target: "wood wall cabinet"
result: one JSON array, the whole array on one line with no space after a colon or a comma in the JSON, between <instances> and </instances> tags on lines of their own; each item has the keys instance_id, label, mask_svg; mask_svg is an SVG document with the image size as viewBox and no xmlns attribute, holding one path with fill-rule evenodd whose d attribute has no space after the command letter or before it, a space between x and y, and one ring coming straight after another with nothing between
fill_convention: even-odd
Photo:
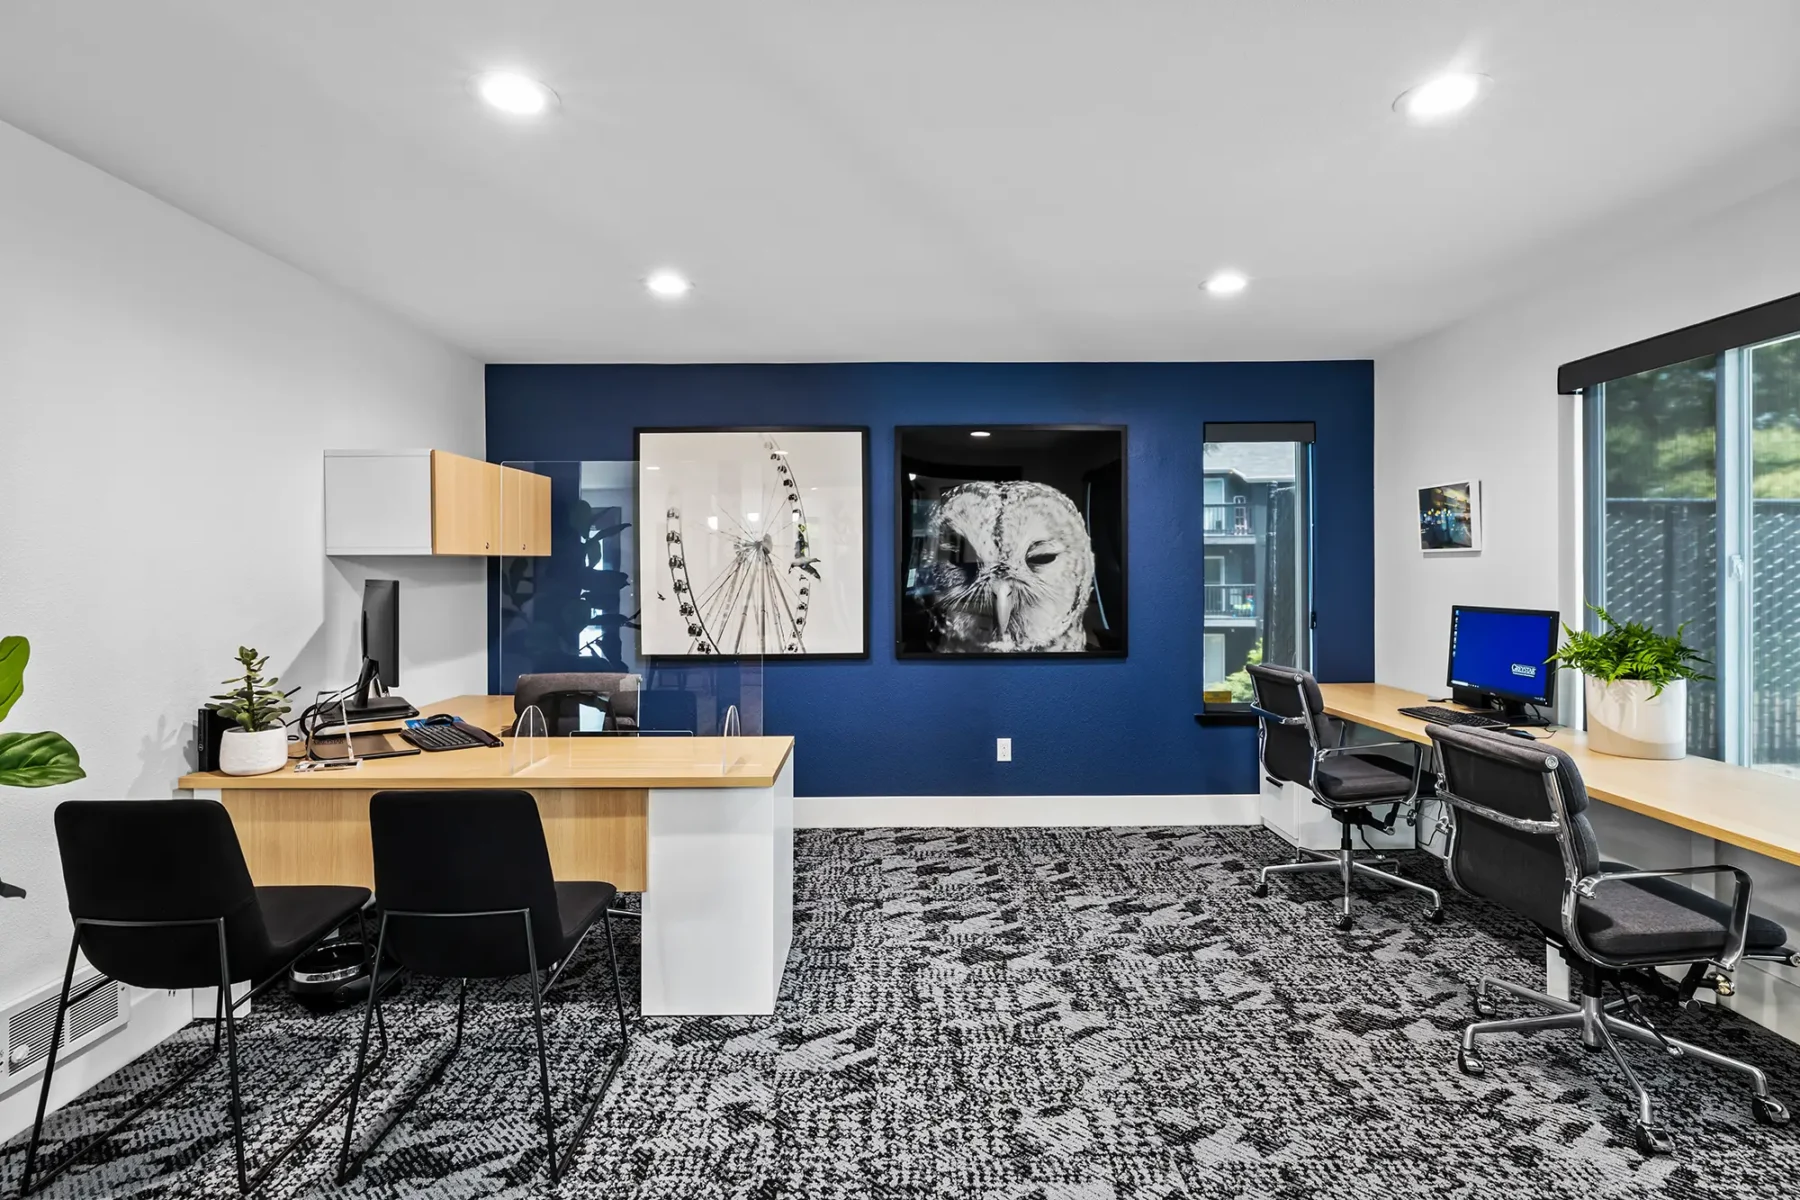
<instances>
[{"instance_id":1,"label":"wood wall cabinet","mask_svg":"<svg viewBox=\"0 0 1800 1200\"><path fill-rule=\"evenodd\" d=\"M549 555L551 546L550 479L540 475L439 450L376 451L368 450L325 452L325 538L327 555L444 555L448 556Z\"/></svg>"},{"instance_id":2,"label":"wood wall cabinet","mask_svg":"<svg viewBox=\"0 0 1800 1200\"><path fill-rule=\"evenodd\" d=\"M501 538L502 554L522 556L544 556L550 553L551 524L550 481L548 477L510 467L501 466Z\"/></svg>"}]
</instances>

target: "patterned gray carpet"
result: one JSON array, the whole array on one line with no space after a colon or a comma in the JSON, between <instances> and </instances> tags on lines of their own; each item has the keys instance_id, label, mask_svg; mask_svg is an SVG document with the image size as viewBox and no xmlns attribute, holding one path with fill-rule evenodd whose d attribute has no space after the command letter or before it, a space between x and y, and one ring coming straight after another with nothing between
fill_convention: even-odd
<instances>
[{"instance_id":1,"label":"patterned gray carpet","mask_svg":"<svg viewBox=\"0 0 1800 1200\"><path fill-rule=\"evenodd\" d=\"M1736 1079L1630 1048L1676 1140L1675 1154L1646 1161L1629 1145L1625 1092L1610 1065L1562 1034L1492 1039L1485 1080L1465 1079L1454 1068L1455 1031L1472 1017L1466 988L1482 972L1531 983L1541 974L1542 951L1521 925L1448 890L1443 925L1424 924L1418 897L1366 888L1353 931L1336 931L1325 878L1279 880L1266 900L1249 896L1251 871L1282 852L1262 830L1235 829L808 831L799 834L798 929L776 1017L648 1020L558 1195L583 1198L968 1197L1057 1200L1244 1197L1792 1197L1800 1187L1800 1131L1758 1127ZM547 1194L525 994L515 985L474 991L463 1055L346 1189L330 1186L342 1117L272 1177L262 1196L538 1196ZM61 1197L227 1197L235 1194L220 1068L46 1194ZM249 1019L243 1045L255 1160L349 1070L355 1015L317 1017L277 1002ZM611 1044L604 952L585 951L551 1007L551 1068L565 1129ZM448 1043L455 990L415 980L391 1005L392 1056L367 1091L367 1121L409 1088ZM1678 1033L1763 1065L1779 1097L1800 1102L1800 1051L1755 1027L1711 1009L1671 1022ZM198 1025L52 1121L58 1138L98 1123L125 1092L159 1076L209 1035ZM0 1187L15 1192L24 1139L0 1151ZM1402 868L1411 876L1442 883L1435 861L1415 855ZM637 948L629 933L621 945L633 996Z\"/></svg>"}]
</instances>

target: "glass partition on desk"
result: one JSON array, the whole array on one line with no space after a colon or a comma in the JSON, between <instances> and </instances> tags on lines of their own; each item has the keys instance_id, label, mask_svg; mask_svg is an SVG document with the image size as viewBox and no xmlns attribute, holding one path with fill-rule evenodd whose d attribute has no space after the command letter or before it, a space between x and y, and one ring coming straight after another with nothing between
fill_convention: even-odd
<instances>
[{"instance_id":1,"label":"glass partition on desk","mask_svg":"<svg viewBox=\"0 0 1800 1200\"><path fill-rule=\"evenodd\" d=\"M764 733L763 663L755 615L764 610L747 599L747 561L764 547L762 540L724 535L697 510L687 531L679 518L652 521L641 545L636 462L533 460L503 462L502 546L491 587L495 601L493 685L499 693L530 691L540 705L547 735L565 760L598 758L613 739L757 737ZM665 654L645 654L640 641L643 606L648 600L681 615ZM678 753L692 760L697 750L691 743L683 749L634 748L636 759ZM703 626L722 610L726 601L737 620L714 635ZM738 756L729 742L719 750L725 770ZM684 536L703 539L691 566ZM713 481L687 481L707 493ZM735 480L721 478L718 487L737 487ZM693 503L704 508L708 497L701 493Z\"/></svg>"}]
</instances>

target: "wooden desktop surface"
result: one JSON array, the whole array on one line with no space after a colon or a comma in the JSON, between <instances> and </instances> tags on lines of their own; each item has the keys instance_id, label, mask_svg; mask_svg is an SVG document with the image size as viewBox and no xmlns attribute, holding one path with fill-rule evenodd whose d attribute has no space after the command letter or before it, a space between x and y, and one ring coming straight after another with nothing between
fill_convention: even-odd
<instances>
[{"instance_id":1,"label":"wooden desktop surface","mask_svg":"<svg viewBox=\"0 0 1800 1200\"><path fill-rule=\"evenodd\" d=\"M769 788L793 751L793 738L601 737L546 739L543 760L516 772L513 738L498 748L476 748L364 761L358 768L296 774L291 764L278 773L241 777L201 771L180 778L180 788L218 791L237 832L253 880L257 885L330 884L373 886L373 867L368 818L370 796L384 789L517 788L530 792L538 802L554 876L560 880L606 880L623 891L644 891L647 885L647 811L650 788ZM478 727L498 733L513 721L511 696L462 696L422 707L422 714L451 713ZM369 731L399 729L397 723L366 726Z\"/></svg>"},{"instance_id":2,"label":"wooden desktop surface","mask_svg":"<svg viewBox=\"0 0 1800 1200\"><path fill-rule=\"evenodd\" d=\"M231 776L216 772L197 772L182 776L177 785L187 789L288 790L478 787L574 788L770 788L793 749L792 737L609 737L543 739L544 759L515 773L513 763L524 763L525 752L508 737L505 745L368 760L353 769L296 773L292 764L278 772L255 776ZM422 715L453 714L478 727L497 733L513 722L512 696L468 695L420 707ZM389 731L390 740L402 746L395 723L357 726L358 732ZM731 758L729 770L725 766L728 741ZM297 756L303 753L296 743L289 753Z\"/></svg>"},{"instance_id":3,"label":"wooden desktop surface","mask_svg":"<svg viewBox=\"0 0 1800 1200\"><path fill-rule=\"evenodd\" d=\"M1568 752L1576 762L1591 797L1718 840L1800 866L1800 780L1693 756L1673 761L1641 760L1604 754L1588 749L1585 733L1559 729L1548 742ZM1423 745L1429 742L1428 723L1400 714L1397 709L1431 703L1425 695L1377 683L1320 684L1327 714Z\"/></svg>"}]
</instances>

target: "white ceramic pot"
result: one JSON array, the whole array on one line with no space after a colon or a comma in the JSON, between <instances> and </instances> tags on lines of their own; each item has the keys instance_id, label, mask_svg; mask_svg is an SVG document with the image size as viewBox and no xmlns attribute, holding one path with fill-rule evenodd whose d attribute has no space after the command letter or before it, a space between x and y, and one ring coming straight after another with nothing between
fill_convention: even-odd
<instances>
[{"instance_id":1,"label":"white ceramic pot","mask_svg":"<svg viewBox=\"0 0 1800 1200\"><path fill-rule=\"evenodd\" d=\"M1586 698L1589 747L1598 752L1627 757L1666 760L1686 757L1687 699L1686 680L1679 680L1664 687L1660 695L1653 695L1654 685L1640 680L1624 680L1608 683L1586 678Z\"/></svg>"},{"instance_id":2,"label":"white ceramic pot","mask_svg":"<svg viewBox=\"0 0 1800 1200\"><path fill-rule=\"evenodd\" d=\"M282 769L287 764L288 750L287 730L283 725L272 729L252 733L239 728L228 729L222 734L218 767L223 773L236 776L258 775Z\"/></svg>"}]
</instances>

